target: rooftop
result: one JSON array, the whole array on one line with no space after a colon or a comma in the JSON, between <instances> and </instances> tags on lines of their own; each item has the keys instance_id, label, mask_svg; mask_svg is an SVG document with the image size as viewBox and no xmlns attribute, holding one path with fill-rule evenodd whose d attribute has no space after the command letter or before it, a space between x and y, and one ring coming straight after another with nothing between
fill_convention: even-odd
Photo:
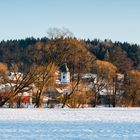
<instances>
[{"instance_id":1,"label":"rooftop","mask_svg":"<svg viewBox=\"0 0 140 140\"><path fill-rule=\"evenodd\" d=\"M60 71L63 72L69 72L69 68L68 68L66 63L64 63L64 64L60 66Z\"/></svg>"}]
</instances>

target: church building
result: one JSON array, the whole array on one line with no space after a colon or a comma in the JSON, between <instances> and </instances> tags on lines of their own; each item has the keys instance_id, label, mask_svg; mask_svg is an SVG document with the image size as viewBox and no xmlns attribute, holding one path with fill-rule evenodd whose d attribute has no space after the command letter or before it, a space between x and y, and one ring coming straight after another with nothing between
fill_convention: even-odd
<instances>
[{"instance_id":1,"label":"church building","mask_svg":"<svg viewBox=\"0 0 140 140\"><path fill-rule=\"evenodd\" d=\"M60 71L60 80L61 84L66 84L70 83L70 75L69 68L68 68L66 63L65 62L62 66L61 64Z\"/></svg>"}]
</instances>

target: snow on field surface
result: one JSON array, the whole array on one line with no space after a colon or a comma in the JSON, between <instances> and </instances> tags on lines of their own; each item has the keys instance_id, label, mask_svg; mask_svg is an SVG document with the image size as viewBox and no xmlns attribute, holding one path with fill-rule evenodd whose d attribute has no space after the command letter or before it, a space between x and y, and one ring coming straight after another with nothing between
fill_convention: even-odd
<instances>
[{"instance_id":1,"label":"snow on field surface","mask_svg":"<svg viewBox=\"0 0 140 140\"><path fill-rule=\"evenodd\" d=\"M88 109L0 109L0 140L140 140L140 108L95 108L91 109L92 108Z\"/></svg>"},{"instance_id":2,"label":"snow on field surface","mask_svg":"<svg viewBox=\"0 0 140 140\"><path fill-rule=\"evenodd\" d=\"M87 109L87 108L85 109L0 109L0 120L33 120L52 121L96 121L111 122L109 121L118 122L140 122L140 108L91 108Z\"/></svg>"}]
</instances>

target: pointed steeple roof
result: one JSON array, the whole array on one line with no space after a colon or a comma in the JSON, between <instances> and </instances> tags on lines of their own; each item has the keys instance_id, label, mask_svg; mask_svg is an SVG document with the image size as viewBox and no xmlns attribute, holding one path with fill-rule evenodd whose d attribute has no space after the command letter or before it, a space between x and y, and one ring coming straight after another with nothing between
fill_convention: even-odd
<instances>
[{"instance_id":1,"label":"pointed steeple roof","mask_svg":"<svg viewBox=\"0 0 140 140\"><path fill-rule=\"evenodd\" d=\"M68 68L66 63L62 64L60 67L60 71L63 72L69 72L69 68Z\"/></svg>"}]
</instances>

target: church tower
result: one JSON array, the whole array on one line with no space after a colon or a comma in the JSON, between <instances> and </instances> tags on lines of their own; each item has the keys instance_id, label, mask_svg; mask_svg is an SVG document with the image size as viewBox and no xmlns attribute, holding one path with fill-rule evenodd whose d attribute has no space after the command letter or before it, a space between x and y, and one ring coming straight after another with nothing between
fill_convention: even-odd
<instances>
[{"instance_id":1,"label":"church tower","mask_svg":"<svg viewBox=\"0 0 140 140\"><path fill-rule=\"evenodd\" d=\"M60 80L62 84L69 83L70 81L70 75L69 68L68 68L66 63L62 65L61 64L60 71L61 75L60 73L61 77L61 80Z\"/></svg>"}]
</instances>

